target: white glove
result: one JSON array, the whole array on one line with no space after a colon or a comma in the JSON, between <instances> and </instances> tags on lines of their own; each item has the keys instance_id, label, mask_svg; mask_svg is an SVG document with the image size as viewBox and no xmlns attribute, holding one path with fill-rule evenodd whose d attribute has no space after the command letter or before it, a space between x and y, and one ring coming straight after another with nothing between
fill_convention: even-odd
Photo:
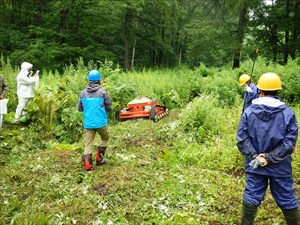
<instances>
[{"instance_id":1,"label":"white glove","mask_svg":"<svg viewBox=\"0 0 300 225\"><path fill-rule=\"evenodd\" d=\"M257 159L253 159L249 164L253 169L256 169L258 167L259 163Z\"/></svg>"},{"instance_id":2,"label":"white glove","mask_svg":"<svg viewBox=\"0 0 300 225\"><path fill-rule=\"evenodd\" d=\"M254 169L255 169L259 166L262 166L263 167L267 165L266 160L262 157L258 160L259 159L254 159L248 164Z\"/></svg>"},{"instance_id":3,"label":"white glove","mask_svg":"<svg viewBox=\"0 0 300 225\"><path fill-rule=\"evenodd\" d=\"M248 86L247 85L245 89L248 93L252 94L253 92L253 90Z\"/></svg>"}]
</instances>

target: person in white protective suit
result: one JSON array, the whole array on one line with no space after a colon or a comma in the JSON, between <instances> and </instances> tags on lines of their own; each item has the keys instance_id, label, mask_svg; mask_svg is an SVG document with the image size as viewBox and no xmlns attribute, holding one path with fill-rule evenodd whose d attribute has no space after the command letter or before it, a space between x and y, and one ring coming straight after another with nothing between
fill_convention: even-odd
<instances>
[{"instance_id":1,"label":"person in white protective suit","mask_svg":"<svg viewBox=\"0 0 300 225\"><path fill-rule=\"evenodd\" d=\"M34 93L34 86L37 81L38 83L39 77L38 73L37 72L34 76L30 76L32 75L32 69L33 65L32 64L27 62L23 62L21 65L21 71L18 73L17 78L17 87L18 105L16 109L15 116L15 123L16 121L17 123L21 116L26 114L25 110L35 96Z\"/></svg>"}]
</instances>

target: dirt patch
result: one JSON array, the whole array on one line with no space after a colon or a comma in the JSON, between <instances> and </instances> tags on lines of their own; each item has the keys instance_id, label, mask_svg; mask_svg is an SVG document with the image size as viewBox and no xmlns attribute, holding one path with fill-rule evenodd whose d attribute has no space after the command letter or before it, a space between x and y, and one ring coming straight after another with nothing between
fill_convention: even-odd
<instances>
[{"instance_id":1,"label":"dirt patch","mask_svg":"<svg viewBox=\"0 0 300 225\"><path fill-rule=\"evenodd\" d=\"M65 164L63 163L68 163L70 161L69 158L74 155L74 152L72 151L56 150L58 151L54 151L48 152L44 155L48 157L49 157L54 160L56 161L54 162Z\"/></svg>"},{"instance_id":2,"label":"dirt patch","mask_svg":"<svg viewBox=\"0 0 300 225\"><path fill-rule=\"evenodd\" d=\"M96 185L93 187L94 192L95 191L100 195L107 195L111 194L111 191L109 187L106 187L108 186L104 183Z\"/></svg>"},{"instance_id":3,"label":"dirt patch","mask_svg":"<svg viewBox=\"0 0 300 225\"><path fill-rule=\"evenodd\" d=\"M133 142L129 144L129 147L133 146L138 147L142 147L146 145L150 145L153 144L153 141L143 140L134 140Z\"/></svg>"},{"instance_id":4,"label":"dirt patch","mask_svg":"<svg viewBox=\"0 0 300 225\"><path fill-rule=\"evenodd\" d=\"M94 192L95 191L100 195L108 195L115 192L117 190L122 189L130 185L136 175L133 171L131 172L126 171L126 169L122 168L116 168L115 170L111 171L105 175L102 179L102 181L97 184L96 183L93 187Z\"/></svg>"}]
</instances>

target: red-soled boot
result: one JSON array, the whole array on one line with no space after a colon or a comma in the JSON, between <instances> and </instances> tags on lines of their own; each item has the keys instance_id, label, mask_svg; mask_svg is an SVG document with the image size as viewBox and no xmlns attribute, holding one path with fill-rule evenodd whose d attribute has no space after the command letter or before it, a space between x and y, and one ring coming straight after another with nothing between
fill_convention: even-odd
<instances>
[{"instance_id":1,"label":"red-soled boot","mask_svg":"<svg viewBox=\"0 0 300 225\"><path fill-rule=\"evenodd\" d=\"M105 147L98 146L97 148L96 155L96 164L97 166L106 164L109 161L105 159L104 158L105 152L107 148Z\"/></svg>"},{"instance_id":2,"label":"red-soled boot","mask_svg":"<svg viewBox=\"0 0 300 225\"><path fill-rule=\"evenodd\" d=\"M86 154L88 155L83 155L82 158L84 165L86 171L90 171L94 170L94 168L92 164L92 154Z\"/></svg>"}]
</instances>

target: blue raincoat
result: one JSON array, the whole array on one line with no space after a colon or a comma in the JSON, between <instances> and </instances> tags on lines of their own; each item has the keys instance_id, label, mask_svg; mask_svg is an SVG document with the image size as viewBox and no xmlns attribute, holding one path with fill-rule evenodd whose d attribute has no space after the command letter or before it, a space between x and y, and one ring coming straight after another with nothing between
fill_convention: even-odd
<instances>
[{"instance_id":1,"label":"blue raincoat","mask_svg":"<svg viewBox=\"0 0 300 225\"><path fill-rule=\"evenodd\" d=\"M240 152L245 158L246 186L243 197L244 201L251 204L258 205L264 199L264 195L268 184L268 179L270 179L270 185L272 194L278 205L283 209L289 209L298 207L298 204L293 186L292 169L291 163L292 159L291 155L295 147L298 135L298 126L295 115L293 110L286 105L282 100L274 96L272 97L261 97L253 100L251 105L243 113L238 127L237 136L238 141L237 145ZM265 154L268 162L267 166L254 169L248 164L261 153Z\"/></svg>"},{"instance_id":2,"label":"blue raincoat","mask_svg":"<svg viewBox=\"0 0 300 225\"><path fill-rule=\"evenodd\" d=\"M94 129L101 128L107 125L108 123L107 113L105 112L108 112L112 110L112 104L109 97L107 93L104 89L101 88L99 84L91 83L82 91L81 91L77 106L77 109L82 112L83 112L84 128L87 129Z\"/></svg>"},{"instance_id":3,"label":"blue raincoat","mask_svg":"<svg viewBox=\"0 0 300 225\"><path fill-rule=\"evenodd\" d=\"M244 95L244 99L243 112L251 105L252 101L253 100L257 98L258 98L258 90L256 85L254 84L250 84L250 88L252 89L253 93L248 93L245 89L244 93L245 91Z\"/></svg>"}]
</instances>

